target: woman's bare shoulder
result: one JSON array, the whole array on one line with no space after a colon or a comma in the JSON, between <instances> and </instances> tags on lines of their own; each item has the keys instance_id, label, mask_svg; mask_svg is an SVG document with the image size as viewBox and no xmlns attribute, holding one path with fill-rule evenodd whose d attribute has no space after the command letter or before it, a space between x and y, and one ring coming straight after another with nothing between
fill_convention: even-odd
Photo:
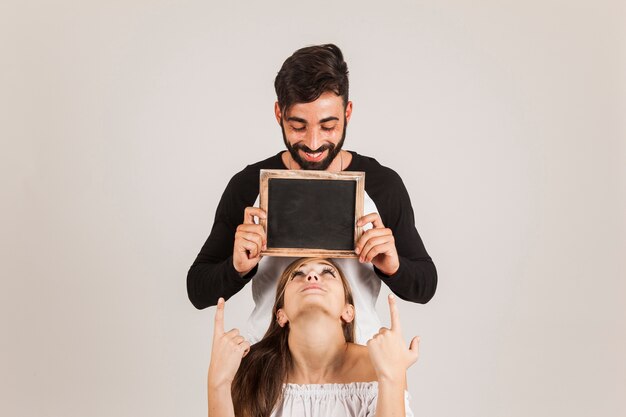
<instances>
[{"instance_id":1,"label":"woman's bare shoulder","mask_svg":"<svg viewBox=\"0 0 626 417\"><path fill-rule=\"evenodd\" d=\"M348 382L369 382L377 380L376 373L369 356L368 349L366 346L351 343L349 346L349 354L346 366L346 374Z\"/></svg>"}]
</instances>

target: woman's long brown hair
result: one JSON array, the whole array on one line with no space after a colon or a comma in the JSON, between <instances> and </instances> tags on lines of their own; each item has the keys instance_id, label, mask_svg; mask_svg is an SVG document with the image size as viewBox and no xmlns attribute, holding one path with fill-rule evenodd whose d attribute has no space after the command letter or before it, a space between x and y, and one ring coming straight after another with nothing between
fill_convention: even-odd
<instances>
[{"instance_id":1,"label":"woman's long brown hair","mask_svg":"<svg viewBox=\"0 0 626 417\"><path fill-rule=\"evenodd\" d=\"M300 258L289 265L282 274L277 285L276 298L269 327L264 336L259 342L251 346L249 353L244 357L236 374L231 389L234 408L236 417L268 417L282 399L283 382L285 383L289 372L292 368L292 358L288 347L289 323L282 327L277 323L276 318L277 311L284 306L284 294L285 288L295 271L303 265L312 262L324 262L335 268L343 283L346 304L354 304L352 295L349 285L342 272L334 262L324 258ZM343 331L346 342L354 342L355 320L348 323L342 322Z\"/></svg>"}]
</instances>

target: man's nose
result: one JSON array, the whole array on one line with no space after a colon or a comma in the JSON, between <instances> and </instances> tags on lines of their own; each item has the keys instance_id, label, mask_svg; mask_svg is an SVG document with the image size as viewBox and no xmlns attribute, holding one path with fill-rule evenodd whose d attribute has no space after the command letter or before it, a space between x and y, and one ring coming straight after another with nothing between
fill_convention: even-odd
<instances>
[{"instance_id":1,"label":"man's nose","mask_svg":"<svg viewBox=\"0 0 626 417\"><path fill-rule=\"evenodd\" d=\"M312 151L316 151L319 147L321 144L319 133L317 129L309 129L307 133L308 133L307 141L307 145Z\"/></svg>"},{"instance_id":2,"label":"man's nose","mask_svg":"<svg viewBox=\"0 0 626 417\"><path fill-rule=\"evenodd\" d=\"M315 281L319 281L319 277L318 277L317 273L313 272L310 272L307 276L307 280L308 282Z\"/></svg>"}]
</instances>

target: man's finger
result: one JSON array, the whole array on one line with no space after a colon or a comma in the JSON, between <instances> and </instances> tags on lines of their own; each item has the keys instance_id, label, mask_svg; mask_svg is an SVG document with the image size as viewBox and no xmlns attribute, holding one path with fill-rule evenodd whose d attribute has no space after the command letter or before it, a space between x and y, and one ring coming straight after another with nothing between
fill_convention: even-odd
<instances>
[{"instance_id":1,"label":"man's finger","mask_svg":"<svg viewBox=\"0 0 626 417\"><path fill-rule=\"evenodd\" d=\"M214 336L220 336L224 334L224 309L225 303L224 298L220 297L218 301L216 310L215 314L214 331Z\"/></svg>"},{"instance_id":2,"label":"man's finger","mask_svg":"<svg viewBox=\"0 0 626 417\"><path fill-rule=\"evenodd\" d=\"M260 246L256 243L251 241L245 240L241 240L239 244L241 248L242 248L249 252L248 259L252 259L257 257L260 251Z\"/></svg>"},{"instance_id":3,"label":"man's finger","mask_svg":"<svg viewBox=\"0 0 626 417\"><path fill-rule=\"evenodd\" d=\"M391 327L391 331L401 331L401 327L399 313L397 308L395 296L393 294L389 294L388 299L390 311Z\"/></svg>"},{"instance_id":4,"label":"man's finger","mask_svg":"<svg viewBox=\"0 0 626 417\"><path fill-rule=\"evenodd\" d=\"M361 236L357 242L357 247L363 248L369 241L375 238L385 236L393 236L391 229L385 228L379 228L377 229L370 229L364 232Z\"/></svg>"},{"instance_id":5,"label":"man's finger","mask_svg":"<svg viewBox=\"0 0 626 417\"><path fill-rule=\"evenodd\" d=\"M386 252L391 248L390 243L393 237L389 236L382 236L370 239L369 239L366 245L361 249L360 253L360 257L363 262L369 262L376 256L381 253Z\"/></svg>"},{"instance_id":6,"label":"man's finger","mask_svg":"<svg viewBox=\"0 0 626 417\"><path fill-rule=\"evenodd\" d=\"M264 240L262 236L256 233L246 232L237 232L235 236L236 236L236 239L241 239L241 241L248 241L253 243L259 247L259 248L263 246L265 244Z\"/></svg>"},{"instance_id":7,"label":"man's finger","mask_svg":"<svg viewBox=\"0 0 626 417\"><path fill-rule=\"evenodd\" d=\"M357 222L357 226L362 226L371 222L374 228L383 228L385 227L378 213L371 213L361 217Z\"/></svg>"},{"instance_id":8,"label":"man's finger","mask_svg":"<svg viewBox=\"0 0 626 417\"><path fill-rule=\"evenodd\" d=\"M255 233L262 236L265 235L265 230L264 232L263 226L256 224L241 224L237 227L236 232L248 232Z\"/></svg>"},{"instance_id":9,"label":"man's finger","mask_svg":"<svg viewBox=\"0 0 626 417\"><path fill-rule=\"evenodd\" d=\"M362 234L361 239L370 239L374 237L380 236L393 235L393 233L391 229L387 228L378 228L374 229L370 229L366 231Z\"/></svg>"},{"instance_id":10,"label":"man's finger","mask_svg":"<svg viewBox=\"0 0 626 417\"><path fill-rule=\"evenodd\" d=\"M255 224L254 219L254 217L259 217L257 218L266 219L266 215L265 211L260 208L256 207L247 207L244 211L244 216L243 223L246 224Z\"/></svg>"},{"instance_id":11,"label":"man's finger","mask_svg":"<svg viewBox=\"0 0 626 417\"><path fill-rule=\"evenodd\" d=\"M368 263L373 262L374 258L375 258L379 255L387 252L387 247L384 245L378 245L373 247L370 251L368 251L366 255L364 255L363 261L364 263Z\"/></svg>"},{"instance_id":12,"label":"man's finger","mask_svg":"<svg viewBox=\"0 0 626 417\"><path fill-rule=\"evenodd\" d=\"M380 229L371 229L362 234L360 238L357 243L355 250L358 255L365 252L370 248L367 248L368 243L370 247L374 244L372 240L378 239L385 236L388 240L390 236L393 240L393 235L391 230L387 228Z\"/></svg>"}]
</instances>

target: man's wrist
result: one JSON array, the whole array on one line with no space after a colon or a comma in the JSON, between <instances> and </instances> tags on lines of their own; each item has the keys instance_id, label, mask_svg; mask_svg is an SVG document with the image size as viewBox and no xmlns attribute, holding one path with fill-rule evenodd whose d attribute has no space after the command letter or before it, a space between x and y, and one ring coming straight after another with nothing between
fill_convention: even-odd
<instances>
[{"instance_id":1,"label":"man's wrist","mask_svg":"<svg viewBox=\"0 0 626 417\"><path fill-rule=\"evenodd\" d=\"M246 276L252 269L250 269L246 271L241 272L239 271L235 268L235 269L240 277L242 278Z\"/></svg>"},{"instance_id":2,"label":"man's wrist","mask_svg":"<svg viewBox=\"0 0 626 417\"><path fill-rule=\"evenodd\" d=\"M399 271L401 266L400 264L400 260L398 260L398 262L395 268L396 269L392 268L387 271L384 270L374 265L375 271L378 275L383 275L386 277L392 277Z\"/></svg>"},{"instance_id":3,"label":"man's wrist","mask_svg":"<svg viewBox=\"0 0 626 417\"><path fill-rule=\"evenodd\" d=\"M379 271L386 275L390 277L396 274L399 269L400 266L398 261L398 264L388 272L389 271L383 270L379 268Z\"/></svg>"},{"instance_id":4,"label":"man's wrist","mask_svg":"<svg viewBox=\"0 0 626 417\"><path fill-rule=\"evenodd\" d=\"M251 269L245 272L239 272L235 267L233 258L231 257L229 260L229 264L230 270L229 274L232 280L244 280L246 281L252 278L256 273L258 269L258 264Z\"/></svg>"}]
</instances>

